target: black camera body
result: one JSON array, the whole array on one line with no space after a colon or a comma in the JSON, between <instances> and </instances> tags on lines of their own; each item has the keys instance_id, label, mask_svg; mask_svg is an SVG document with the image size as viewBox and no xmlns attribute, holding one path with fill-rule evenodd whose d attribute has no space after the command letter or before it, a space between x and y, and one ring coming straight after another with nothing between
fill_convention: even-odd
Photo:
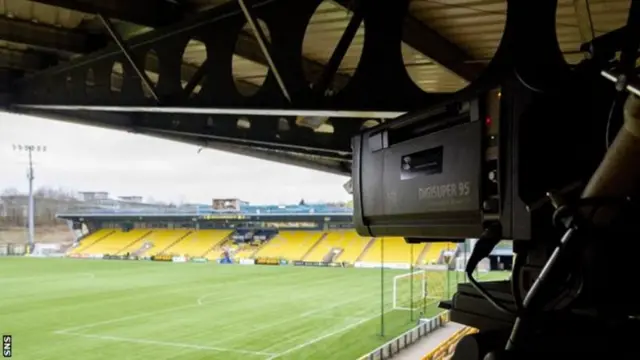
<instances>
[{"instance_id":1,"label":"black camera body","mask_svg":"<svg viewBox=\"0 0 640 360\"><path fill-rule=\"evenodd\" d=\"M516 309L542 272L565 230L552 221L555 209L548 194L556 193L568 201L579 199L583 188L605 152L600 131L607 119L608 107L604 105L611 96L600 78L588 74L576 74L576 81L543 94L529 89L516 76L502 79L500 87L476 92L414 114L409 114L359 134L353 140L353 167L354 223L359 234L366 236L399 236L411 243L461 240L465 238L479 238L488 229L499 229L497 237L512 240L516 259L511 281L481 282L487 293L512 312L508 314L497 309L474 285L461 283L452 300L441 303L441 307L448 309L452 320L497 335L490 346L499 348L504 345L516 320ZM593 314L594 303L580 300L545 318L549 321L526 325L526 329L547 329L550 325L567 332L582 329L595 318L591 315L575 315L582 310ZM585 274L583 278L573 277L569 285L562 276L554 278L543 301L553 302L577 293L578 283L600 289L606 282L601 275ZM550 339L525 336L533 347L550 344ZM590 267L595 265L583 259L574 263ZM581 130L580 136L575 135L577 129Z\"/></svg>"},{"instance_id":2,"label":"black camera body","mask_svg":"<svg viewBox=\"0 0 640 360\"><path fill-rule=\"evenodd\" d=\"M453 102L433 108L419 117L402 119L377 127L361 134L353 139L353 151L354 222L358 232L364 236L402 236L413 242L422 239L431 241L460 239L477 237L483 230L485 222L499 219L498 166L498 156L499 91L495 90L472 98Z\"/></svg>"}]
</instances>

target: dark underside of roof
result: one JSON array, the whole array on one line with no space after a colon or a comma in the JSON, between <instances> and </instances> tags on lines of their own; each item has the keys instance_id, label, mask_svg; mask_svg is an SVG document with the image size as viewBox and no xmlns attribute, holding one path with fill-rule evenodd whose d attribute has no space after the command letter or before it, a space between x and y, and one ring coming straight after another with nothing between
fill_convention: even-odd
<instances>
[{"instance_id":1,"label":"dark underside of roof","mask_svg":"<svg viewBox=\"0 0 640 360\"><path fill-rule=\"evenodd\" d=\"M2 103L7 110L137 133L342 174L350 174L352 135L401 113L424 108L461 89L478 77L493 57L499 45L505 27L507 0L214 0L7 0L0 2L0 89ZM577 63L582 57L579 44L624 25L630 0L592 1L588 7L582 1L559 0L556 11L556 36L567 63Z\"/></svg>"}]
</instances>

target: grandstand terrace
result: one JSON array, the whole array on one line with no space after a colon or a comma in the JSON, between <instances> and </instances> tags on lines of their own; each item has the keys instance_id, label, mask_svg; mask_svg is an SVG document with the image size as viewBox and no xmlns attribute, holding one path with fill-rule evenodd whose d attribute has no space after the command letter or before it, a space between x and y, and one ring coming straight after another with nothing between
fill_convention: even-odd
<instances>
[{"instance_id":1,"label":"grandstand terrace","mask_svg":"<svg viewBox=\"0 0 640 360\"><path fill-rule=\"evenodd\" d=\"M228 263L252 262L270 259L286 263L303 262L362 267L379 267L381 263L390 268L407 269L413 266L436 265L455 267L456 258L460 259L468 254L468 243L441 242L422 244L408 244L401 238L376 238L359 236L353 228L351 208L334 204L258 205L252 205L238 199L214 199L211 205L196 205L176 207L104 207L72 209L57 216L68 221L76 231L77 242L68 255L73 257L120 256L134 256L142 258L151 258L157 256L195 258ZM511 248L508 242L497 248L490 266L495 269L508 269L511 265Z\"/></svg>"},{"instance_id":2,"label":"grandstand terrace","mask_svg":"<svg viewBox=\"0 0 640 360\"><path fill-rule=\"evenodd\" d=\"M461 246L455 243L407 244L403 238L391 238L377 239L358 235L351 224L352 210L348 207L325 204L268 205L252 205L238 199L215 199L211 205L202 205L175 207L103 207L72 209L57 216L70 221L75 229L82 229L77 234L77 243L69 254L75 257L107 255L133 255L144 258L159 256L179 256L187 258L203 258L214 261L236 262L259 259L276 259L287 262L337 263L350 266L370 266L384 262L386 266L407 269L412 266L430 264L446 264L450 258L445 259L444 255L455 256Z\"/></svg>"}]
</instances>

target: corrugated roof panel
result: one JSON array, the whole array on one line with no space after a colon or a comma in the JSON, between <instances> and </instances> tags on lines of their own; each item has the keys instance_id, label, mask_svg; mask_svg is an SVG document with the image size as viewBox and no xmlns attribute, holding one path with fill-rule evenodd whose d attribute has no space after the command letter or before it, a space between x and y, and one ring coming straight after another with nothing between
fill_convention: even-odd
<instances>
[{"instance_id":1,"label":"corrugated roof panel","mask_svg":"<svg viewBox=\"0 0 640 360\"><path fill-rule=\"evenodd\" d=\"M411 47L403 43L402 48L403 57L407 72L416 85L417 85L423 90L429 92L455 92L467 86L468 82Z\"/></svg>"},{"instance_id":2,"label":"corrugated roof panel","mask_svg":"<svg viewBox=\"0 0 640 360\"><path fill-rule=\"evenodd\" d=\"M303 44L303 55L308 58L323 64L327 63L353 15L353 13L331 1L325 1L320 4L307 27ZM357 67L361 54L364 41L364 23L362 23L352 41L339 67L339 72L345 74L352 75Z\"/></svg>"},{"instance_id":3,"label":"corrugated roof panel","mask_svg":"<svg viewBox=\"0 0 640 360\"><path fill-rule=\"evenodd\" d=\"M489 61L494 55L502 36L506 19L506 0L413 0L410 4L410 10L413 15L435 29L450 40L469 52L474 58ZM580 29L581 25L575 8L586 7L587 1L559 0L556 18L556 30L558 42L568 61L573 62L579 61L583 56L576 56L583 39ZM594 32L596 36L615 29L625 24L630 0L589 0L588 5L593 23Z\"/></svg>"},{"instance_id":4,"label":"corrugated roof panel","mask_svg":"<svg viewBox=\"0 0 640 360\"><path fill-rule=\"evenodd\" d=\"M0 14L12 18L16 18L21 20L32 21L45 24L67 28L76 28L83 20L92 18L95 16L84 13L25 0L0 0Z\"/></svg>"},{"instance_id":5,"label":"corrugated roof panel","mask_svg":"<svg viewBox=\"0 0 640 360\"><path fill-rule=\"evenodd\" d=\"M558 9L556 17L556 30L559 44L565 55L565 59L570 63L576 63L583 59L583 55L576 55L582 43L591 40L594 36L598 36L625 25L630 4L630 0L591 0L587 1L561 0L558 3Z\"/></svg>"},{"instance_id":6,"label":"corrugated roof panel","mask_svg":"<svg viewBox=\"0 0 640 360\"><path fill-rule=\"evenodd\" d=\"M488 62L493 56L502 37L506 15L506 0L412 0L409 11L412 15L467 51L480 62ZM631 0L559 0L557 15L557 39L568 61L574 63L580 61L584 56L578 52L581 43L591 38L590 29L596 36L624 25ZM330 0L326 0L319 5L306 31L303 47L303 57L323 64L328 62L353 13ZM85 30L99 30L88 26L97 22L94 15L73 11L25 0L0 0L0 15L19 19L68 28L75 28L82 24ZM426 91L446 92L458 90L467 85L465 81L409 46L402 44L402 51L407 71L417 85ZM267 66L234 55L233 73L237 79L258 85L263 82L268 71ZM346 75L352 75L358 66L364 41L365 24L361 24L346 55L340 65L339 72ZM206 58L206 49L201 42L191 41L185 50L183 57L185 62L195 66L201 65ZM125 38L151 29L118 21L114 21ZM205 8L227 2L229 0L190 0L196 8ZM593 24L585 24L585 9L587 5ZM151 79L157 79L157 74L150 74ZM0 43L4 47L13 45ZM247 27L245 32L252 33Z\"/></svg>"},{"instance_id":7,"label":"corrugated roof panel","mask_svg":"<svg viewBox=\"0 0 640 360\"><path fill-rule=\"evenodd\" d=\"M506 19L506 0L415 0L410 3L410 11L413 16L432 27L442 35L468 52L473 58L489 60L493 57L502 36Z\"/></svg>"},{"instance_id":8,"label":"corrugated roof panel","mask_svg":"<svg viewBox=\"0 0 640 360\"><path fill-rule=\"evenodd\" d=\"M205 61L207 56L206 46L202 41L192 39L188 42L183 54L183 61L189 64L199 66Z\"/></svg>"},{"instance_id":9,"label":"corrugated roof panel","mask_svg":"<svg viewBox=\"0 0 640 360\"><path fill-rule=\"evenodd\" d=\"M261 85L264 81L269 70L267 66L254 62L238 56L234 55L232 60L233 64L233 71L235 79L241 80L257 85Z\"/></svg>"},{"instance_id":10,"label":"corrugated roof panel","mask_svg":"<svg viewBox=\"0 0 640 360\"><path fill-rule=\"evenodd\" d=\"M7 48L5 49L24 51L31 49L28 45L11 42L3 40L0 40L0 48Z\"/></svg>"}]
</instances>

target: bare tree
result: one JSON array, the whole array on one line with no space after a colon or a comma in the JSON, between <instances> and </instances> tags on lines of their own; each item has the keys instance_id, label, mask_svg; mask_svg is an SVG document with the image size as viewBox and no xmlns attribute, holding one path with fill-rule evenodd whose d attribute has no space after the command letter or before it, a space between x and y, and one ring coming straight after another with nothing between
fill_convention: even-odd
<instances>
[{"instance_id":1,"label":"bare tree","mask_svg":"<svg viewBox=\"0 0 640 360\"><path fill-rule=\"evenodd\" d=\"M18 195L20 194L16 187L9 187L11 188L6 188L2 190L1 195L2 196L13 196Z\"/></svg>"},{"instance_id":2,"label":"bare tree","mask_svg":"<svg viewBox=\"0 0 640 360\"><path fill-rule=\"evenodd\" d=\"M56 214L66 210L77 201L74 191L61 188L55 188L47 186L41 186L34 192L35 202L35 218L36 226L51 226L65 223L64 221L57 218ZM0 202L0 224L7 226L24 226L26 223L28 204L28 197L24 194L20 194L15 188L9 188L1 191L2 202Z\"/></svg>"}]
</instances>

